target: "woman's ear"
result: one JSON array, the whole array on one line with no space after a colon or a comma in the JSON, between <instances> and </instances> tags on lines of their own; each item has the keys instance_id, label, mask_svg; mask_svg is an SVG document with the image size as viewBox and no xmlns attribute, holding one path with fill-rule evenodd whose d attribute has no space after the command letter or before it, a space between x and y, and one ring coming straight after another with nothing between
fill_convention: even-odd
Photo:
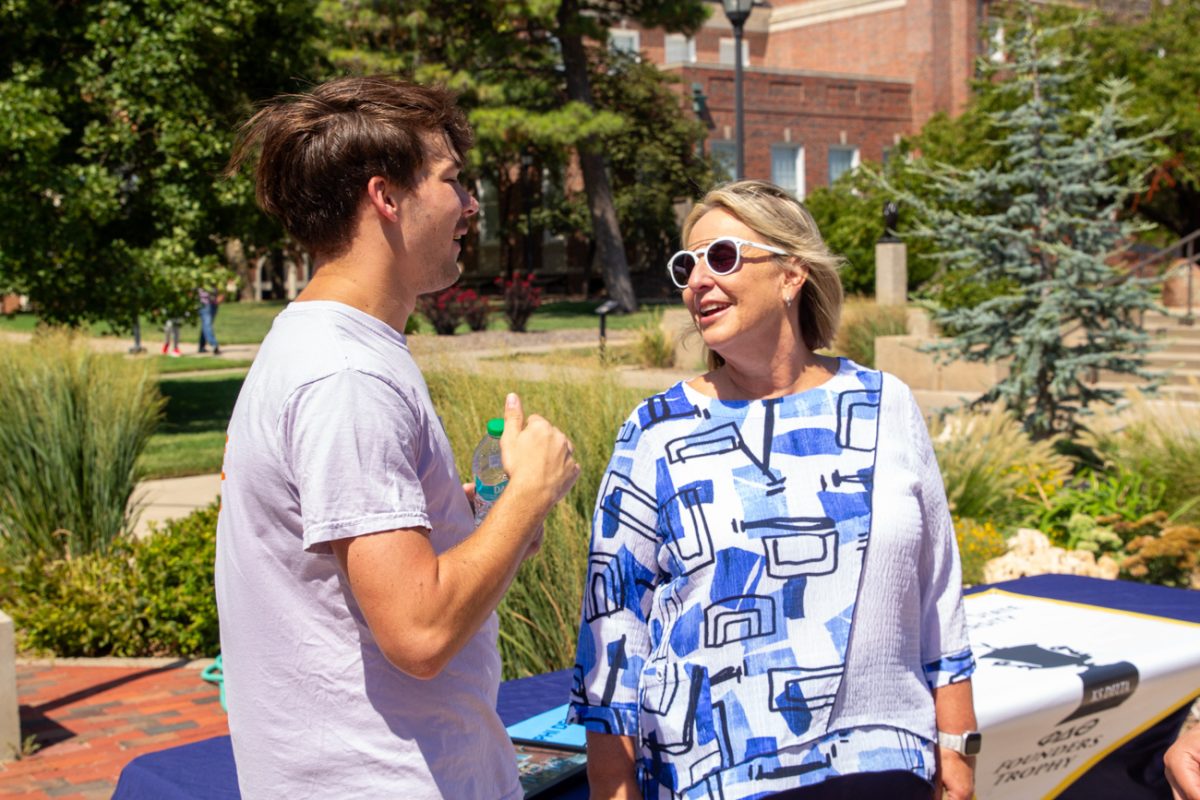
<instances>
[{"instance_id":1,"label":"woman's ear","mask_svg":"<svg viewBox=\"0 0 1200 800\"><path fill-rule=\"evenodd\" d=\"M785 271L784 286L784 291L787 298L797 299L800 292L804 284L808 278L808 267L802 262L793 258L791 266L792 268Z\"/></svg>"}]
</instances>

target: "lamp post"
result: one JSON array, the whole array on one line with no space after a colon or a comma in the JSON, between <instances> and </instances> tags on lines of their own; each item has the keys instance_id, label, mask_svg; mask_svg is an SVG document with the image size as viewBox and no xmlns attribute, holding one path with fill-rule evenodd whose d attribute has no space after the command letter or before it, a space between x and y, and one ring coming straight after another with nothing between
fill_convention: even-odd
<instances>
[{"instance_id":1,"label":"lamp post","mask_svg":"<svg viewBox=\"0 0 1200 800\"><path fill-rule=\"evenodd\" d=\"M608 299L595 309L595 313L599 315L599 358L601 365L607 365L606 340L606 321L607 315L618 309L619 305L616 300Z\"/></svg>"},{"instance_id":2,"label":"lamp post","mask_svg":"<svg viewBox=\"0 0 1200 800\"><path fill-rule=\"evenodd\" d=\"M745 177L744 156L743 68L742 45L743 26L749 16L755 0L722 0L725 13L733 29L734 37L735 88L736 164L736 179L740 180Z\"/></svg>"}]
</instances>

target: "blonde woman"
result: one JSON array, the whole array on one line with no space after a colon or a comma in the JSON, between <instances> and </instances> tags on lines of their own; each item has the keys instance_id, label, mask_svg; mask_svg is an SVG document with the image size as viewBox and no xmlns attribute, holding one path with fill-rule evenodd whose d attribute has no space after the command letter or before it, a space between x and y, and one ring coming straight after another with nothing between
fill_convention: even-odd
<instances>
[{"instance_id":1,"label":"blonde woman","mask_svg":"<svg viewBox=\"0 0 1200 800\"><path fill-rule=\"evenodd\" d=\"M620 430L596 505L570 716L588 728L589 777L593 798L888 798L971 797L978 745L969 677L975 666L964 627L958 556L943 487L922 416L908 388L892 376L819 353L835 336L842 302L838 265L803 206L778 186L744 180L715 190L693 209L683 227L684 249L667 266L710 352L709 371L642 402Z\"/></svg>"}]
</instances>

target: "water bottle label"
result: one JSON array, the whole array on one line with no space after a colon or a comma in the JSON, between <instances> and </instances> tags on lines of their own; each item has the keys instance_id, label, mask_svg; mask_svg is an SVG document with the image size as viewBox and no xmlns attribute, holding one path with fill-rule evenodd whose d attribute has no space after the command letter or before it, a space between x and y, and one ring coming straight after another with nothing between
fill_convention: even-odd
<instances>
[{"instance_id":1,"label":"water bottle label","mask_svg":"<svg viewBox=\"0 0 1200 800\"><path fill-rule=\"evenodd\" d=\"M497 484L486 484L482 482L480 478L476 477L475 482L476 499L489 503L494 503L498 498L506 487L508 482L507 479Z\"/></svg>"}]
</instances>

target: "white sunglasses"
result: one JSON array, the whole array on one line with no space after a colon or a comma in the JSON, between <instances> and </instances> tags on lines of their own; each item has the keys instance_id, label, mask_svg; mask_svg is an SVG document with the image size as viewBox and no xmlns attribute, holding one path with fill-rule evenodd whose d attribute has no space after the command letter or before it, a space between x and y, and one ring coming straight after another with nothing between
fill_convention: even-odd
<instances>
[{"instance_id":1,"label":"white sunglasses","mask_svg":"<svg viewBox=\"0 0 1200 800\"><path fill-rule=\"evenodd\" d=\"M741 239L736 237L727 236L715 239L704 248L694 251L682 250L672 255L667 264L669 276L675 286L681 289L686 288L691 273L701 257L706 260L709 271L715 275L722 276L729 275L741 267L741 248L748 245L776 255L787 255L786 251L769 245Z\"/></svg>"}]
</instances>

